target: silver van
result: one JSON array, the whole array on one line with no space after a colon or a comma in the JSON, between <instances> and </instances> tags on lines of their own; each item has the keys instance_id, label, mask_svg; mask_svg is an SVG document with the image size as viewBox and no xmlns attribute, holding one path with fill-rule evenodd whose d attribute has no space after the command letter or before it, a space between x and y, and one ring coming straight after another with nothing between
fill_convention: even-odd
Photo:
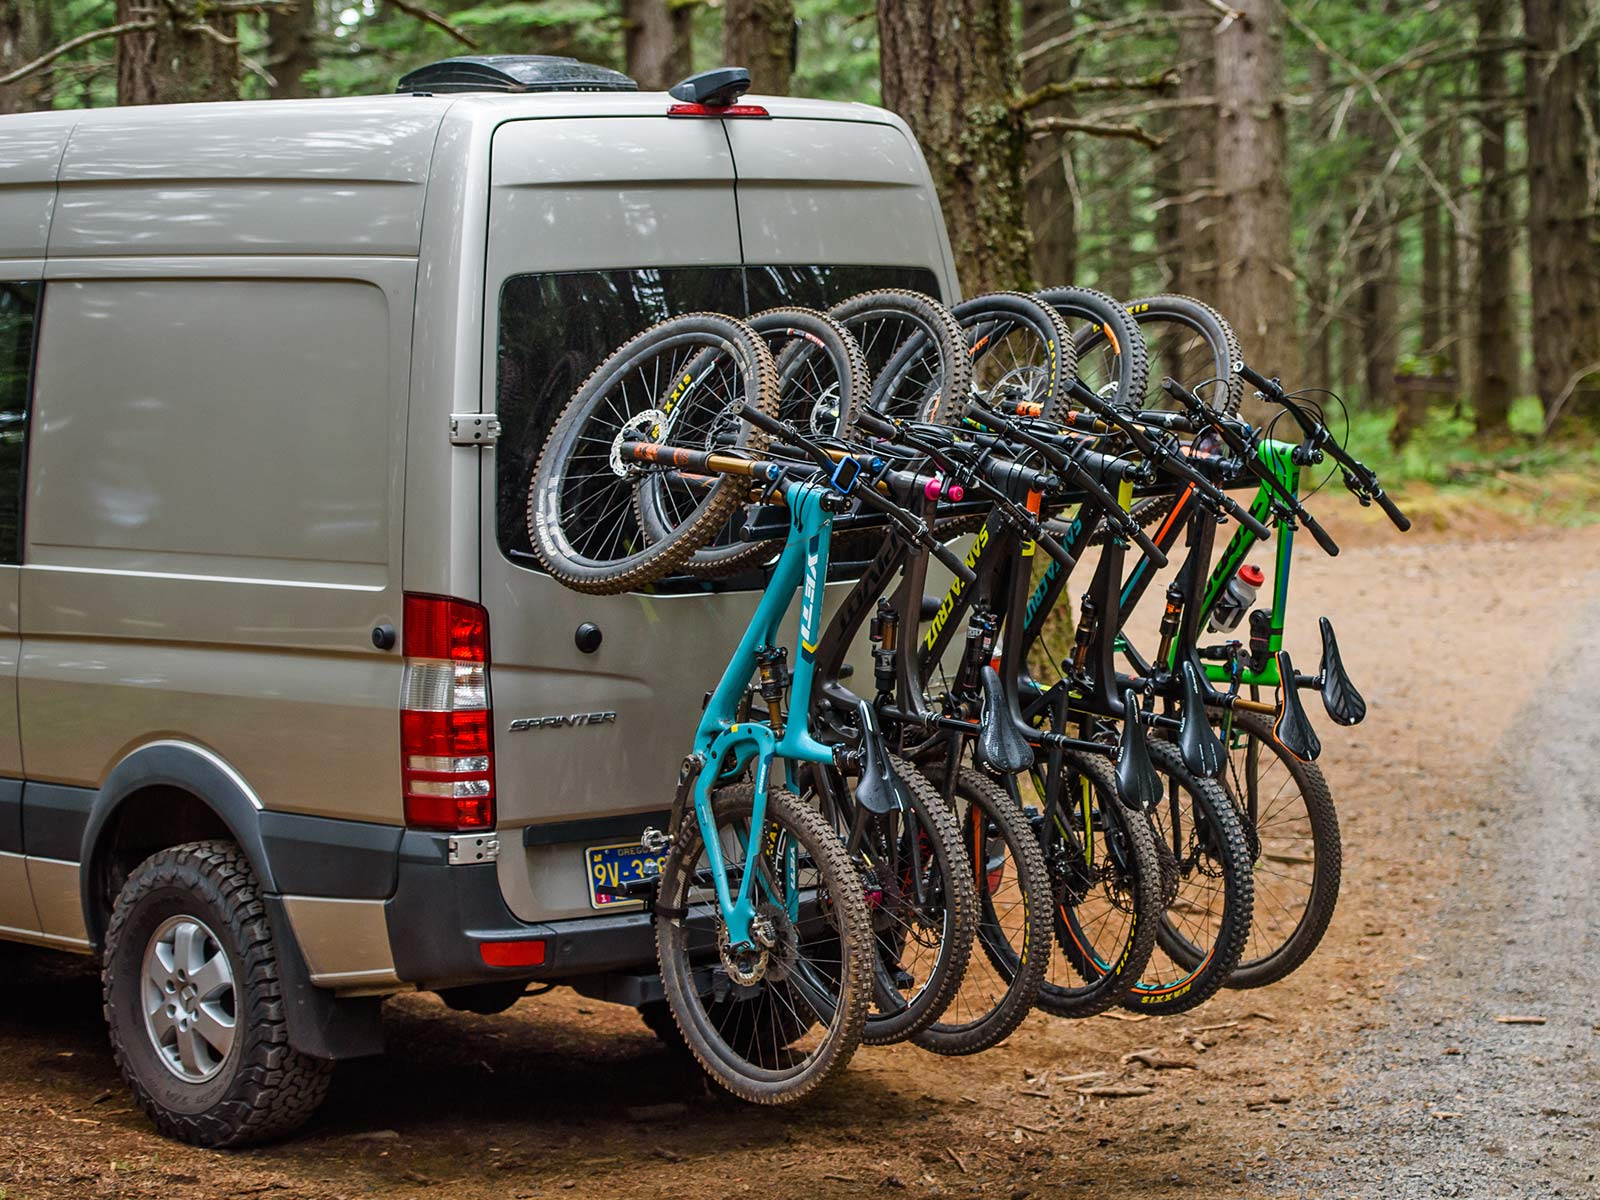
<instances>
[{"instance_id":1,"label":"silver van","mask_svg":"<svg viewBox=\"0 0 1600 1200\"><path fill-rule=\"evenodd\" d=\"M870 287L908 287L953 300L954 266L925 161L901 120L870 106L752 97L731 111L619 88L615 74L566 63L554 91L538 90L547 61L527 59L413 77L396 96L45 113L0 118L0 788L0 937L101 956L113 1048L137 1099L165 1133L210 1145L236 1145L293 1130L323 1097L332 1060L381 1051L380 998L419 988L481 1012L509 1006L532 980L559 980L598 998L642 1006L658 998L650 917L617 877L645 825L661 821L699 707L752 609L760 578L663 584L649 593L599 599L566 591L538 570L524 527L526 486L545 431L590 368L632 333L678 311L753 312L782 303L823 307Z\"/></svg>"}]
</instances>

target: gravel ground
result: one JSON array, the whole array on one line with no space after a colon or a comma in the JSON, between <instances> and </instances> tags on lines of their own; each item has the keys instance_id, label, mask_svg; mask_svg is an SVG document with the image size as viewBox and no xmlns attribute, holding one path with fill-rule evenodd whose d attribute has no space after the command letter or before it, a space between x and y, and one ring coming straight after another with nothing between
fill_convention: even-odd
<instances>
[{"instance_id":1,"label":"gravel ground","mask_svg":"<svg viewBox=\"0 0 1600 1200\"><path fill-rule=\"evenodd\" d=\"M1416 963L1373 1017L1379 1027L1335 1059L1349 1074L1335 1110L1322 1115L1308 1132L1321 1136L1334 1163L1312 1172L1286 1171L1273 1181L1278 1194L1377 1197L1600 1197L1600 820L1600 712L1594 680L1600 675L1600 612L1590 610L1543 687L1505 731L1484 787L1471 792L1463 816L1477 834L1463 845L1460 817L1439 822L1431 841L1446 854L1463 849L1461 872ZM1505 1016L1542 1017L1543 1024L1500 1022ZM1515 645L1499 650L1501 661L1514 669Z\"/></svg>"},{"instance_id":2,"label":"gravel ground","mask_svg":"<svg viewBox=\"0 0 1600 1200\"><path fill-rule=\"evenodd\" d=\"M161 1139L131 1103L108 1053L93 963L0 944L0 1200L201 1200L261 1196L297 1200L557 1200L756 1197L838 1200L896 1196L1014 1200L1216 1200L1237 1197L1600 1197L1596 1096L1600 1096L1596 868L1600 716L1592 704L1600 635L1584 631L1585 599L1600 592L1600 529L1453 532L1367 537L1329 522L1347 552L1333 561L1308 552L1296 566L1295 661L1316 662L1314 615L1326 612L1338 626L1351 672L1373 709L1366 725L1337 731L1314 709L1346 846L1343 894L1326 940L1301 971L1264 991L1224 992L1194 1012L1163 1018L1118 1012L1079 1022L1033 1014L1003 1046L971 1059L941 1059L907 1046L862 1051L841 1080L811 1103L775 1110L733 1103L649 1034L635 1014L560 990L492 1018L453 1013L431 996L401 996L386 1005L387 1055L341 1065L323 1112L293 1140L239 1153L206 1152ZM1496 1024L1502 1014L1543 1015L1545 1026ZM1182 1070L1141 1066L1157 1050Z\"/></svg>"}]
</instances>

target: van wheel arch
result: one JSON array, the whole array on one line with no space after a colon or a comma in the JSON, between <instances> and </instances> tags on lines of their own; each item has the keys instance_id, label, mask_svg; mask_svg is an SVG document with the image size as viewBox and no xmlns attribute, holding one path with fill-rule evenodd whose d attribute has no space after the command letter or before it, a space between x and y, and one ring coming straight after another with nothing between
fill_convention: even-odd
<instances>
[{"instance_id":1,"label":"van wheel arch","mask_svg":"<svg viewBox=\"0 0 1600 1200\"><path fill-rule=\"evenodd\" d=\"M83 834L80 881L83 915L92 947L101 951L112 903L128 871L159 850L197 840L225 838L238 844L265 892L277 892L261 832L259 803L236 772L211 752L178 741L147 744L124 758L109 774L94 801Z\"/></svg>"},{"instance_id":2,"label":"van wheel arch","mask_svg":"<svg viewBox=\"0 0 1600 1200\"><path fill-rule=\"evenodd\" d=\"M240 775L214 753L189 743L167 741L148 744L125 757L109 774L92 805L83 836L79 876L84 920L93 951L102 954L113 902L122 884L117 877L162 850L206 839L233 842L253 872L277 943L278 969L284 995L290 1043L295 1050L315 1058L338 1059L382 1053L378 998L342 999L313 984L277 887L261 829L261 806ZM155 822L147 834L139 826L141 818Z\"/></svg>"}]
</instances>

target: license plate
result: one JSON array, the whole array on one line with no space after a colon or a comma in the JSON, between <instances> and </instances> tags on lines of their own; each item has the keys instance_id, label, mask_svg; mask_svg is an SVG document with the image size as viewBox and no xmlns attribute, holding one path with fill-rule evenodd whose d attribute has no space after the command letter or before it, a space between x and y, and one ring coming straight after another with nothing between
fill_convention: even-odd
<instances>
[{"instance_id":1,"label":"license plate","mask_svg":"<svg viewBox=\"0 0 1600 1200\"><path fill-rule=\"evenodd\" d=\"M638 897L618 894L618 889L630 882L652 878L658 875L667 858L665 852L653 855L647 853L642 845L636 842L586 848L585 855L591 898L591 906L598 910L627 905L642 905L643 900Z\"/></svg>"}]
</instances>

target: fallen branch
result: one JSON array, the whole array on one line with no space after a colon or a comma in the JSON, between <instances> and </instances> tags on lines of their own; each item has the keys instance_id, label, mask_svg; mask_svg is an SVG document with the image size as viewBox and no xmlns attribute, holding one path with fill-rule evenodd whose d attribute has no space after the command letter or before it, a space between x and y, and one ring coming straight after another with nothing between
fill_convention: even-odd
<instances>
[{"instance_id":1,"label":"fallen branch","mask_svg":"<svg viewBox=\"0 0 1600 1200\"><path fill-rule=\"evenodd\" d=\"M1563 409L1581 383L1587 378L1600 370L1600 360L1586 365L1573 374L1546 414L1543 428L1542 436L1548 436L1558 420Z\"/></svg>"},{"instance_id":2,"label":"fallen branch","mask_svg":"<svg viewBox=\"0 0 1600 1200\"><path fill-rule=\"evenodd\" d=\"M1028 123L1029 133L1036 138L1056 133L1072 132L1107 138L1125 138L1136 141L1151 149L1157 149L1164 144L1164 139L1156 136L1138 125L1101 123L1071 118L1053 116L1031 119Z\"/></svg>"},{"instance_id":3,"label":"fallen branch","mask_svg":"<svg viewBox=\"0 0 1600 1200\"><path fill-rule=\"evenodd\" d=\"M1078 1094L1083 1096L1106 1099L1115 1098L1130 1098L1152 1094L1155 1089L1149 1085L1111 1085L1077 1089Z\"/></svg>"}]
</instances>

